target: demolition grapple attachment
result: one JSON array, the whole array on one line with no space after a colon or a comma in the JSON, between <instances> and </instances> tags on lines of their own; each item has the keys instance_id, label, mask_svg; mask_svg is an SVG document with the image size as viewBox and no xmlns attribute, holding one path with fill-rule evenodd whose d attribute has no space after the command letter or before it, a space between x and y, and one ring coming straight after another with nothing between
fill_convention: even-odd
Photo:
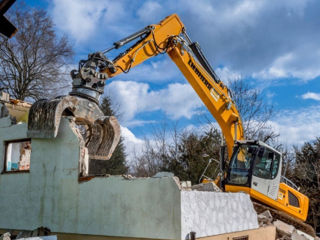
<instances>
[{"instance_id":1,"label":"demolition grapple attachment","mask_svg":"<svg viewBox=\"0 0 320 240\"><path fill-rule=\"evenodd\" d=\"M28 127L28 137L35 138L54 138L57 136L61 118L63 116L70 116L74 117L75 122L85 142L87 149L88 147L89 159L108 160L111 156L120 139L120 126L117 120L114 116L104 116L104 115L96 103L84 98L73 96L65 96L50 100L40 100L33 104L29 112Z\"/></svg>"},{"instance_id":2,"label":"demolition grapple attachment","mask_svg":"<svg viewBox=\"0 0 320 240\"><path fill-rule=\"evenodd\" d=\"M108 77L106 73L101 73L101 70L107 67L111 62L101 53L89 54L88 60L81 60L79 64L79 69L71 71L71 76L73 80L72 85L72 90L68 96L59 97L51 100L40 100L33 104L30 110L28 124L28 137L37 138L54 138L57 136L61 118L63 116L70 116L74 117L76 125L82 136L89 154L89 159L102 160L109 160L120 139L120 126L117 120L114 116L104 116L98 105L101 94L103 94L103 88Z\"/></svg>"}]
</instances>

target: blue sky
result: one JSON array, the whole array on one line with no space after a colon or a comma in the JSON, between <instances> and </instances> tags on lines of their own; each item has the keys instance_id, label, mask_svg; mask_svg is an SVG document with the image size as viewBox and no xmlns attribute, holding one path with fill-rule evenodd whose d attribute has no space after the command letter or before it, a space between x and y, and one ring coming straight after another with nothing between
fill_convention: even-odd
<instances>
[{"instance_id":1,"label":"blue sky","mask_svg":"<svg viewBox=\"0 0 320 240\"><path fill-rule=\"evenodd\" d=\"M170 0L140 1L120 0L116 1L106 0L70 0L32 1L27 3L36 7L45 8L52 17L57 31L68 36L76 54L73 64L86 57L88 53L105 49L114 42L150 24L157 23L167 15L177 13L183 21L192 40L199 42L208 59L222 80L226 82L236 79L243 79L262 91L266 101L274 106L276 113L270 124L280 135L279 139L282 143L299 145L320 136L320 17L320 1L316 0L232 0L228 1L212 0ZM171 124L177 123L182 128L193 126L198 127L204 122L199 120L207 111L197 96L177 68L166 55L155 57L135 68L127 75L120 75L108 81L105 91L112 99L115 107L120 114L119 119L128 146L142 146L144 137L149 135L153 127L164 122Z\"/></svg>"}]
</instances>

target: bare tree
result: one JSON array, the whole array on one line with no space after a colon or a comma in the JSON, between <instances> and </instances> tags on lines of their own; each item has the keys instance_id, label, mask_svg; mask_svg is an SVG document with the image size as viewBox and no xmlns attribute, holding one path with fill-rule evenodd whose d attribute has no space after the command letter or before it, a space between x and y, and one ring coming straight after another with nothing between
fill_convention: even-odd
<instances>
[{"instance_id":1,"label":"bare tree","mask_svg":"<svg viewBox=\"0 0 320 240\"><path fill-rule=\"evenodd\" d=\"M165 125L153 134L153 138L146 146L143 154L136 158L136 164L133 168L136 175L143 176L149 176L154 174L158 171L170 171L184 180L190 180L195 183L197 179L201 174L209 159L203 158L204 154L214 159L219 159L219 149L221 141L221 135L220 131L216 129L216 124L211 124L213 119L206 114L199 118L199 121L203 123L210 123L211 129L202 133L177 131L177 128L168 132L175 133L171 136L167 136L168 129ZM242 80L238 80L231 83L230 87L233 93L233 99L236 103L241 116L244 127L246 138L251 139L258 139L268 143L272 142L277 149L283 146L276 142L277 135L272 129L268 122L271 118L273 113L272 107L265 103L260 91L252 88ZM213 164L208 170L210 177L216 171L217 165ZM166 139L172 139L171 143Z\"/></svg>"},{"instance_id":2,"label":"bare tree","mask_svg":"<svg viewBox=\"0 0 320 240\"><path fill-rule=\"evenodd\" d=\"M178 131L176 125L173 130L169 130L167 125L154 132L152 140L146 140L146 144L143 153L135 159L135 163L133 167L133 174L136 176L140 176L144 177L151 176L160 171L166 171L171 172L181 180L190 180L193 184L198 183L200 177L208 163L209 160L218 159L219 155L220 132L216 129L210 129L202 133L196 133L192 131ZM213 161L206 170L206 176L215 177L218 172L217 169L217 163Z\"/></svg>"},{"instance_id":3,"label":"bare tree","mask_svg":"<svg viewBox=\"0 0 320 240\"><path fill-rule=\"evenodd\" d=\"M57 93L61 89L66 87L66 72L65 74L68 59L72 57L72 49L66 37L58 37L54 30L53 22L44 10L29 9L24 6L23 8L18 5L16 9L11 9L10 19L18 29L18 31L14 38L9 40L3 36L0 36L0 89L4 89L10 93L14 98L22 100L27 99L37 99L50 96Z\"/></svg>"},{"instance_id":4,"label":"bare tree","mask_svg":"<svg viewBox=\"0 0 320 240\"><path fill-rule=\"evenodd\" d=\"M244 128L244 131L247 139L257 139L261 140L265 142L270 142L275 140L279 136L272 129L268 122L273 115L273 107L267 104L262 97L261 92L257 89L251 88L248 83L241 79L231 82L230 88L233 94L232 97L236 104L241 116Z\"/></svg>"},{"instance_id":5,"label":"bare tree","mask_svg":"<svg viewBox=\"0 0 320 240\"><path fill-rule=\"evenodd\" d=\"M168 157L171 151L172 145L176 146L175 144L177 140L177 132L176 125L172 131L169 130L168 126L164 121L162 123L154 127L153 132L152 139L144 139L145 144L141 154L135 156L135 160L134 164L132 168L133 172L132 172L135 176L144 177L154 176L157 172L161 171L165 161ZM168 142L168 139L173 139L173 143Z\"/></svg>"},{"instance_id":6,"label":"bare tree","mask_svg":"<svg viewBox=\"0 0 320 240\"><path fill-rule=\"evenodd\" d=\"M232 94L232 98L236 105L241 117L245 135L245 138L248 139L260 140L269 144L278 149L283 146L277 142L279 134L274 131L269 123L272 118L274 114L273 106L266 103L259 89L253 88L243 79L239 79L230 82L229 86L228 86ZM198 117L198 121L204 124L209 124L213 127L217 127L216 122L212 122L212 117L209 112L205 114Z\"/></svg>"}]
</instances>

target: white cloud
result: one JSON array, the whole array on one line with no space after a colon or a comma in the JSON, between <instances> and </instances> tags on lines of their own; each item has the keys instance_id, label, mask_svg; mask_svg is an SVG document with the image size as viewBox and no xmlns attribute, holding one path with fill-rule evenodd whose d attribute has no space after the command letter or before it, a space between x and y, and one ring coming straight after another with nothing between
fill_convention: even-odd
<instances>
[{"instance_id":1,"label":"white cloud","mask_svg":"<svg viewBox=\"0 0 320 240\"><path fill-rule=\"evenodd\" d=\"M270 67L264 69L258 73L254 73L251 75L255 78L269 79L288 78L297 78L306 81L311 79L315 79L316 77L320 76L320 69L314 66L314 61L317 62L320 57L320 54L315 53L314 56L318 59L311 59L309 55L308 60L305 59L305 62L301 62L300 56L297 52L293 53L291 52L279 57L272 63ZM298 69L297 66L301 66Z\"/></svg>"},{"instance_id":2,"label":"white cloud","mask_svg":"<svg viewBox=\"0 0 320 240\"><path fill-rule=\"evenodd\" d=\"M154 120L131 120L125 124L127 125L125 126L129 127L133 127L142 126L148 124L154 124L157 122Z\"/></svg>"},{"instance_id":3,"label":"white cloud","mask_svg":"<svg viewBox=\"0 0 320 240\"><path fill-rule=\"evenodd\" d=\"M260 77L267 79L293 77L300 78L304 80L310 80L320 76L319 63L320 65L320 59L319 55L320 49L318 42L320 35L318 30L319 20L316 13L316 9L320 9L320 5L318 1L301 0L269 1L265 0L259 1L250 0L240 1L224 1L198 2L189 0L185 3L179 12L192 38L200 42L209 60L215 59L217 65L221 64L239 73L244 76L251 76Z\"/></svg>"},{"instance_id":4,"label":"white cloud","mask_svg":"<svg viewBox=\"0 0 320 240\"><path fill-rule=\"evenodd\" d=\"M128 74L123 74L119 77L123 80L131 80L140 82L142 81L144 82L163 83L170 81L173 79L184 79L180 71L171 59L167 55L161 56L156 56L153 58L148 60L144 63L133 68L132 68Z\"/></svg>"},{"instance_id":5,"label":"white cloud","mask_svg":"<svg viewBox=\"0 0 320 240\"><path fill-rule=\"evenodd\" d=\"M303 94L302 97L304 99L310 99L318 101L320 101L320 93L306 92L308 93Z\"/></svg>"},{"instance_id":6,"label":"white cloud","mask_svg":"<svg viewBox=\"0 0 320 240\"><path fill-rule=\"evenodd\" d=\"M216 72L221 81L223 81L226 85L231 84L229 83L236 80L240 80L242 77L240 73L231 70L227 67L223 67L221 68L217 68L215 72Z\"/></svg>"},{"instance_id":7,"label":"white cloud","mask_svg":"<svg viewBox=\"0 0 320 240\"><path fill-rule=\"evenodd\" d=\"M167 88L154 91L150 90L149 84L130 81L114 81L107 85L106 90L106 94L110 96L114 104L118 106L124 122L128 122L132 120L138 113L155 111L160 110L167 114L172 119L177 119L181 117L191 118L194 114L198 114L200 109L203 105L200 99L190 85L177 83L169 84Z\"/></svg>"},{"instance_id":8,"label":"white cloud","mask_svg":"<svg viewBox=\"0 0 320 240\"><path fill-rule=\"evenodd\" d=\"M145 145L145 141L136 137L128 128L121 126L121 134L125 148L125 152L127 156L126 158L127 160L128 165L131 166L133 165L135 158L141 154L143 149Z\"/></svg>"},{"instance_id":9,"label":"white cloud","mask_svg":"<svg viewBox=\"0 0 320 240\"><path fill-rule=\"evenodd\" d=\"M163 7L160 3L153 1L146 1L137 12L138 17L144 22L147 22L147 24L154 24L159 22L163 16L164 14Z\"/></svg>"},{"instance_id":10,"label":"white cloud","mask_svg":"<svg viewBox=\"0 0 320 240\"><path fill-rule=\"evenodd\" d=\"M320 107L319 106L315 107L311 107L303 109L292 111L283 111L279 113L273 121L270 121L270 124L276 132L280 133L280 142L289 145L302 145L304 142L313 140L317 137L320 137L320 131L319 133L320 125Z\"/></svg>"},{"instance_id":11,"label":"white cloud","mask_svg":"<svg viewBox=\"0 0 320 240\"><path fill-rule=\"evenodd\" d=\"M105 29L113 24L117 17L123 17L124 10L121 4L117 2L106 0L102 1L98 0L84 1L86 0L54 0L52 3L52 14L54 22L57 28L67 34L71 37L76 40L77 43L80 43L90 39L91 42L94 35L95 40L103 30L101 32L101 27L102 25Z\"/></svg>"},{"instance_id":12,"label":"white cloud","mask_svg":"<svg viewBox=\"0 0 320 240\"><path fill-rule=\"evenodd\" d=\"M306 81L320 76L320 48L318 43L320 38L320 32L318 28L320 21L318 14L320 7L320 2L315 0L291 0L275 1L264 0L258 1L254 0L208 1L180 0L175 1L161 0L133 2L126 0L113 1L107 0L93 0L89 2L84 0L54 0L52 4L52 14L56 27L76 40L93 49L98 50L110 45L114 41L129 35L147 25L157 23L166 16L175 12L179 14L193 40L198 41L202 47L210 62L215 61L215 66L223 65L231 71L238 73L242 76L253 76L266 80L291 77L300 78ZM137 71L136 75L141 76L144 71L156 69L147 65ZM151 75L149 81L153 81Z\"/></svg>"}]
</instances>

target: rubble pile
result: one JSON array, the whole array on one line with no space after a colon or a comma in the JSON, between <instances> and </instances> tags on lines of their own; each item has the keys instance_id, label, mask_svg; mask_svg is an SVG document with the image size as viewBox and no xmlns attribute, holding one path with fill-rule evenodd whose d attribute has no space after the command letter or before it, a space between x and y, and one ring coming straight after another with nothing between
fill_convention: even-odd
<instances>
[{"instance_id":1,"label":"rubble pile","mask_svg":"<svg viewBox=\"0 0 320 240\"><path fill-rule=\"evenodd\" d=\"M39 228L29 231L21 231L16 235L14 235L9 232L7 232L2 235L0 235L0 240L10 240L14 239L19 240L17 239L24 240L57 240L57 236L55 235L50 235L51 233L50 229L43 227L39 227Z\"/></svg>"},{"instance_id":2,"label":"rubble pile","mask_svg":"<svg viewBox=\"0 0 320 240\"><path fill-rule=\"evenodd\" d=\"M316 237L315 238L301 231L296 229L295 227L280 220L273 218L273 217L269 210L267 210L257 215L258 216L258 220L260 228L261 227L272 225L276 227L277 236L276 239L279 240L320 240L320 238Z\"/></svg>"}]
</instances>

